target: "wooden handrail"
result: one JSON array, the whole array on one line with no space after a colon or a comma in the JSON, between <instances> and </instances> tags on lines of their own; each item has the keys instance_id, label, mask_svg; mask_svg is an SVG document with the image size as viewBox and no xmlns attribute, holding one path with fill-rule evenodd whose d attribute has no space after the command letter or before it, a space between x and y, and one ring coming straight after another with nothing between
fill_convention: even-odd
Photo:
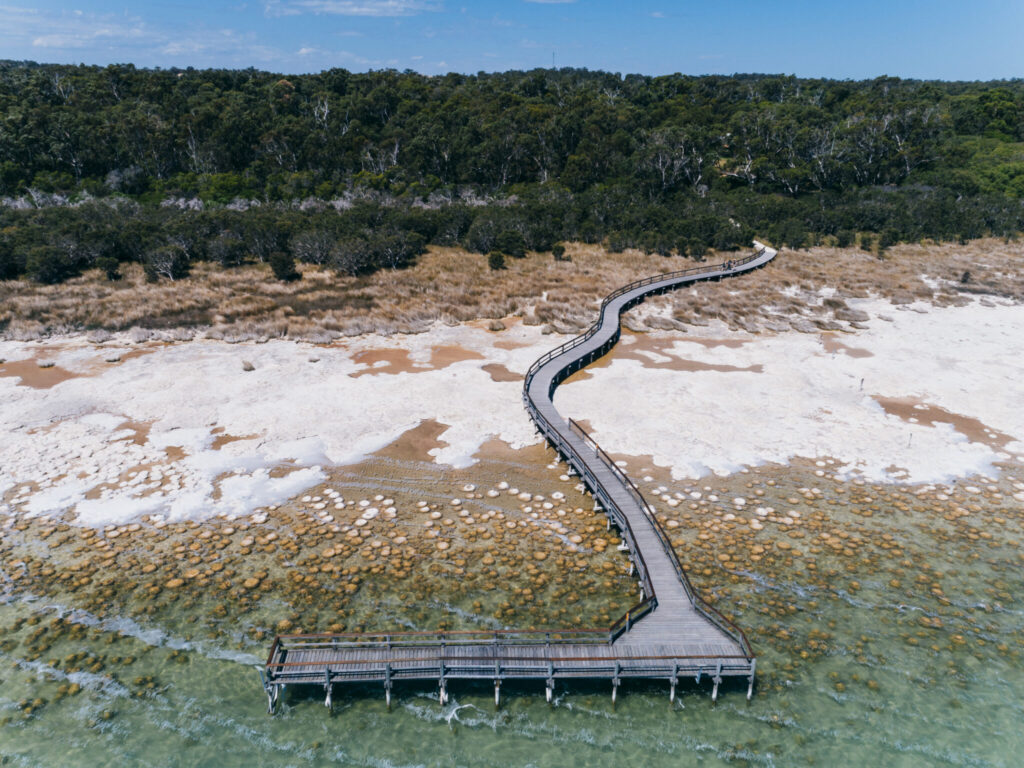
<instances>
[{"instance_id":1,"label":"wooden handrail","mask_svg":"<svg viewBox=\"0 0 1024 768\"><path fill-rule=\"evenodd\" d=\"M668 287L681 278L696 275L711 277L726 274L761 257L767 249L761 248L754 255L734 261L728 270L724 263L711 268L695 267L637 280L610 293L601 303L598 320L583 333L545 354L531 365L525 377L523 395L526 408L545 436L570 458L577 471L590 482L592 492L611 508L630 547L644 590L644 599L632 606L608 628L525 630L512 629L357 633L353 632L280 635L275 637L266 665L267 670L311 665L309 662L276 662L276 656L291 650L329 646L351 648L428 647L437 644L462 646L481 643L480 638L491 640L497 647L577 644L584 645L612 642L632 625L657 608L657 596L645 561L627 516L614 500L612 489L606 488L591 468L587 458L562 436L561 425L553 425L531 400L530 387L535 376L546 364L590 339L604 326L606 308L617 298L638 288L663 283ZM739 644L745 655L711 655L629 656L630 660L683 659L753 659L753 651L743 631L697 595L653 509L633 482L590 435L570 418L567 426L594 454L635 501L651 524L673 566L693 607ZM543 663L565 661L621 661L617 656L605 657L554 658L542 657L503 657L501 661L533 661ZM452 657L435 655L419 659L388 659L388 664L407 660L418 664L469 660L494 661L493 657ZM579 360L570 360L552 376L548 398L561 381L559 377ZM365 663L378 660L339 660L331 660L331 665ZM618 318L612 345L621 327Z\"/></svg>"},{"instance_id":2,"label":"wooden handrail","mask_svg":"<svg viewBox=\"0 0 1024 768\"><path fill-rule=\"evenodd\" d=\"M560 662L617 661L640 661L682 659L735 659L749 660L746 655L721 655L717 654L689 655L676 655L606 656L553 657L541 656L501 656L500 662L533 662L540 664ZM401 663L415 663L419 665L429 665L442 661L455 668L463 661L479 661L493 663L496 657L491 656L466 656L454 657L437 655L437 656L378 659L331 659L331 666L353 665L369 663L383 665ZM316 662L274 662L267 665L268 669L316 666Z\"/></svg>"},{"instance_id":3,"label":"wooden handrail","mask_svg":"<svg viewBox=\"0 0 1024 768\"><path fill-rule=\"evenodd\" d=\"M578 471L590 481L592 491L603 496L603 501L615 507L617 519L623 522L622 531L629 540L645 589L645 599L628 611L613 624L608 632L616 638L638 614L640 608L645 613L657 604L657 598L634 533L624 512L617 507L610 493L590 470L588 461L575 450L573 446L561 438L560 429L550 422L533 402L530 392L532 382L538 372L548 363L587 341L604 326L607 307L617 298L642 287L664 283L666 288L681 278L696 275L713 276L730 273L762 257L767 249L763 247L747 257L707 268L700 266L640 279L615 290L602 301L598 319L582 334L551 350L533 363L525 376L523 394L524 402L531 417L541 428L542 433L570 458ZM745 633L697 594L654 511L633 482L588 433L570 418L567 425L595 454L635 500L650 522L679 579L692 606L713 624L737 642L749 658L753 658L753 650ZM548 395L550 399L563 376L578 360L571 360L552 375ZM611 338L616 339L621 322L616 318L617 331Z\"/></svg>"}]
</instances>

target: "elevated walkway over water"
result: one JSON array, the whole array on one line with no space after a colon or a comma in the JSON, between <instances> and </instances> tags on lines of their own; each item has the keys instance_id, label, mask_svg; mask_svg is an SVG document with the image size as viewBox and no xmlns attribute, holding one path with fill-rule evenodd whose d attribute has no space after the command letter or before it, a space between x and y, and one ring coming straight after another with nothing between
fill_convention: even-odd
<instances>
[{"instance_id":1,"label":"elevated walkway over water","mask_svg":"<svg viewBox=\"0 0 1024 768\"><path fill-rule=\"evenodd\" d=\"M630 479L576 422L562 418L551 399L560 382L610 351L621 335L620 315L650 296L701 281L737 276L764 266L775 257L776 251L756 243L753 255L712 266L701 266L640 280L618 289L602 302L599 318L588 331L544 355L529 368L523 390L524 405L543 436L579 476L611 523L620 529L639 582L642 599L608 629L571 629L534 632L513 630L470 632L288 635L276 637L262 673L271 713L285 685L323 685L328 707L334 685L347 682L382 685L389 703L393 684L405 680L438 680L440 701L447 702L449 680L488 680L494 683L497 705L503 680L543 680L549 701L557 679L597 678L611 680L613 701L622 679L634 678L668 680L672 698L681 677L711 681L713 699L725 677L746 678L748 699L752 694L757 663L744 633L697 596L653 510Z\"/></svg>"}]
</instances>

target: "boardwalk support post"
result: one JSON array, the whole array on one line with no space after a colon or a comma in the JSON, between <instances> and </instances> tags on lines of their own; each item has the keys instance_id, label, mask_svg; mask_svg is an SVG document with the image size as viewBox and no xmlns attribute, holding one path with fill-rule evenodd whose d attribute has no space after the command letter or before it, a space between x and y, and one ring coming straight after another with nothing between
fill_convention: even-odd
<instances>
[{"instance_id":1,"label":"boardwalk support post","mask_svg":"<svg viewBox=\"0 0 1024 768\"><path fill-rule=\"evenodd\" d=\"M439 693L439 701L442 706L446 705L448 702L448 698L445 675L445 666L443 660L440 664Z\"/></svg>"},{"instance_id":2,"label":"boardwalk support post","mask_svg":"<svg viewBox=\"0 0 1024 768\"><path fill-rule=\"evenodd\" d=\"M496 679L494 682L494 704L496 711L500 706L500 687L501 681Z\"/></svg>"},{"instance_id":3,"label":"boardwalk support post","mask_svg":"<svg viewBox=\"0 0 1024 768\"><path fill-rule=\"evenodd\" d=\"M620 670L620 664L617 660L615 663L615 672L612 681L612 703L614 709L617 697L617 691L620 684L620 680L619 676Z\"/></svg>"},{"instance_id":4,"label":"boardwalk support post","mask_svg":"<svg viewBox=\"0 0 1024 768\"><path fill-rule=\"evenodd\" d=\"M391 666L389 662L385 668L385 696L387 711L391 712L391 692L392 688L391 673Z\"/></svg>"},{"instance_id":5,"label":"boardwalk support post","mask_svg":"<svg viewBox=\"0 0 1024 768\"><path fill-rule=\"evenodd\" d=\"M678 682L678 663L673 664L673 673L670 679L670 703L674 703L676 696L676 689Z\"/></svg>"},{"instance_id":6,"label":"boardwalk support post","mask_svg":"<svg viewBox=\"0 0 1024 768\"><path fill-rule=\"evenodd\" d=\"M752 696L755 678L756 658L751 660L750 674L748 681L747 701L751 700Z\"/></svg>"},{"instance_id":7,"label":"boardwalk support post","mask_svg":"<svg viewBox=\"0 0 1024 768\"><path fill-rule=\"evenodd\" d=\"M554 678L553 665L549 660L548 667L548 677L546 681L546 700L548 704L552 704L554 687L555 683Z\"/></svg>"},{"instance_id":8,"label":"boardwalk support post","mask_svg":"<svg viewBox=\"0 0 1024 768\"><path fill-rule=\"evenodd\" d=\"M329 667L324 670L325 680L324 686L326 694L325 699L325 707L330 711L332 708L332 687Z\"/></svg>"},{"instance_id":9,"label":"boardwalk support post","mask_svg":"<svg viewBox=\"0 0 1024 768\"><path fill-rule=\"evenodd\" d=\"M718 691L720 683L722 682L721 673L722 665L720 661L717 666L715 675L713 679L713 686L712 699L713 703L717 702Z\"/></svg>"},{"instance_id":10,"label":"boardwalk support post","mask_svg":"<svg viewBox=\"0 0 1024 768\"><path fill-rule=\"evenodd\" d=\"M280 697L281 691L284 687L283 685L273 685L271 690L273 690L270 703L270 714L274 714L276 711L276 707Z\"/></svg>"},{"instance_id":11,"label":"boardwalk support post","mask_svg":"<svg viewBox=\"0 0 1024 768\"><path fill-rule=\"evenodd\" d=\"M276 706L278 696L277 685L269 685L266 690L268 701L268 707L267 711L269 715L275 714Z\"/></svg>"}]
</instances>

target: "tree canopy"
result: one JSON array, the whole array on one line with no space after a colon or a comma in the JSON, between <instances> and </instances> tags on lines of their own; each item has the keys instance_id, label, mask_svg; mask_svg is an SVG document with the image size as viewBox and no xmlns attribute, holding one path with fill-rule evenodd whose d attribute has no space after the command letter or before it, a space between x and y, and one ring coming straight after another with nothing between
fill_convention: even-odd
<instances>
[{"instance_id":1,"label":"tree canopy","mask_svg":"<svg viewBox=\"0 0 1024 768\"><path fill-rule=\"evenodd\" d=\"M859 83L766 75L648 77L571 69L432 77L388 70L356 74L339 69L299 77L249 70L171 70L0 62L0 199L0 277L27 274L53 282L104 259L147 261L215 260L226 266L279 253L351 273L403 266L429 243L462 244L478 252L548 250L559 240L605 241L610 247L693 254L745 244L752 232L797 247L819 238L868 230L900 239L1008 235L1024 228L1024 82L950 83L880 78Z\"/></svg>"}]
</instances>

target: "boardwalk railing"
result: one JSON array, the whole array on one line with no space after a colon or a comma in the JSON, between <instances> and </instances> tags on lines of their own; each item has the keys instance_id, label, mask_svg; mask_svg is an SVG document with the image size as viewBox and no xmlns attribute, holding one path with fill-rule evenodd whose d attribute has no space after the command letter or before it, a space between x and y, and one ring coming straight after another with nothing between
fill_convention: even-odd
<instances>
[{"instance_id":1,"label":"boardwalk railing","mask_svg":"<svg viewBox=\"0 0 1024 768\"><path fill-rule=\"evenodd\" d=\"M607 629L493 630L422 632L298 634L276 636L261 677L268 696L268 710L273 713L279 693L287 685L323 684L329 708L333 683L382 681L390 704L392 680L439 679L441 703L447 702L446 679L494 679L496 704L501 679L544 679L550 702L555 678L610 677L613 683L613 703L620 678L661 678L670 680L672 698L679 675L707 676L714 682L713 701L723 676L748 676L748 700L752 694L756 664L751 647L743 632L697 595L653 509L630 478L575 420L562 421L549 400L560 382L613 347L622 331L618 314L610 334L574 356L566 354L605 329L605 314L613 300L632 292L636 294L614 308L619 314L651 293L670 290L685 281L723 277L765 255L764 247L751 256L716 266L700 266L638 280L616 290L601 303L599 318L585 333L548 352L529 368L524 385L524 405L542 434L568 462L618 529L630 552L642 592L641 599ZM643 648L614 642L659 606L654 581L632 525L649 524L665 552L652 554L649 531L642 529L651 562L658 566L659 585L668 574L661 562L664 553L694 610L733 641L738 654L719 646L712 655L706 645L673 644ZM545 407L553 416L545 416L530 395L531 384L546 364L564 355L566 361L551 372Z\"/></svg>"},{"instance_id":2,"label":"boardwalk railing","mask_svg":"<svg viewBox=\"0 0 1024 768\"><path fill-rule=\"evenodd\" d=\"M561 436L559 429L548 420L532 401L529 392L534 377L546 364L588 341L603 326L606 309L614 299L646 286L663 283L668 287L681 278L702 274L728 273L763 256L766 249L762 247L750 256L716 266L699 266L637 280L616 290L602 301L598 320L582 334L550 351L532 364L525 378L523 394L525 406L542 433L583 478L594 496L599 499L619 527L633 555L644 592L644 599L624 614L609 630L614 639L629 630L633 622L653 611L657 605L657 597L640 549L636 545L636 536L625 515L615 502L611 490L603 484L589 465L590 457L583 456ZM593 457L609 470L644 512L668 557L694 609L739 644L749 659L753 657L752 647L742 630L705 601L696 593L667 535L657 519L655 511L632 481L578 423L569 418L568 429L593 451ZM565 367L553 373L548 395L550 399L560 382L580 367L581 359L567 360ZM618 339L619 329L586 363L605 353Z\"/></svg>"},{"instance_id":3,"label":"boardwalk railing","mask_svg":"<svg viewBox=\"0 0 1024 768\"><path fill-rule=\"evenodd\" d=\"M533 363L527 371L524 384L524 399L528 399L529 386L536 373L547 363L589 340L600 328L603 324L606 307L615 299L638 288L662 282L670 284L682 278L695 275L719 272L727 274L729 270L724 262L718 265L692 267L685 269L640 279L619 288L604 298L601 304L598 319L582 334L551 350ZM763 247L750 256L731 261L732 269L743 266L760 258L767 249ZM554 378L548 394L550 397L560 382L559 378ZM618 339L615 335L612 344Z\"/></svg>"},{"instance_id":4,"label":"boardwalk railing","mask_svg":"<svg viewBox=\"0 0 1024 768\"><path fill-rule=\"evenodd\" d=\"M678 576L691 603L697 611L740 644L749 658L753 656L752 648L741 628L731 622L713 607L705 602L694 589L666 533L657 518L654 508L649 504L630 478L620 469L610 457L576 421L569 419L569 428L595 450L595 455L619 478L648 518Z\"/></svg>"},{"instance_id":5,"label":"boardwalk railing","mask_svg":"<svg viewBox=\"0 0 1024 768\"><path fill-rule=\"evenodd\" d=\"M405 648L476 646L499 645L606 644L609 638L607 629L527 630L482 630L418 632L360 633L324 633L281 635L277 636L268 655L267 668L286 666L273 661L280 652L300 649L308 650L331 649L364 649L371 650Z\"/></svg>"}]
</instances>

